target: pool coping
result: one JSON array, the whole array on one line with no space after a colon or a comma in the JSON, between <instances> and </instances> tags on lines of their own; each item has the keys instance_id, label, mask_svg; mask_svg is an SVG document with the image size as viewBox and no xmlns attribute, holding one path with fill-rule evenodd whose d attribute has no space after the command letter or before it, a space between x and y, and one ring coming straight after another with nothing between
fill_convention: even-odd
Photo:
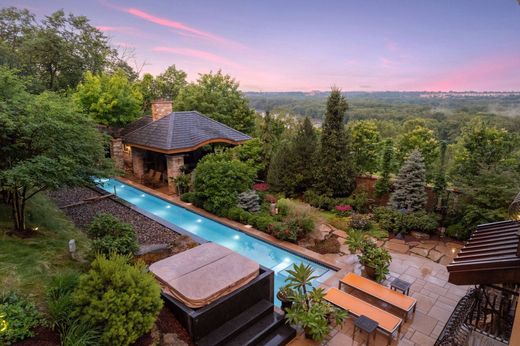
<instances>
[{"instance_id":1,"label":"pool coping","mask_svg":"<svg viewBox=\"0 0 520 346\"><path fill-rule=\"evenodd\" d=\"M190 203L186 203L180 200L179 196L171 196L138 183L121 176L116 176L114 178L137 189L143 191L163 200L174 204L179 207L183 208L219 223L272 245L317 263L335 271L341 271L340 267L322 255L289 242L280 240L266 233L253 228L246 227L242 224L238 222L212 214L200 208L194 206ZM135 210L183 235L189 236L199 243L204 243L208 241L197 236L152 214L137 207L130 203L127 203Z\"/></svg>"}]
</instances>

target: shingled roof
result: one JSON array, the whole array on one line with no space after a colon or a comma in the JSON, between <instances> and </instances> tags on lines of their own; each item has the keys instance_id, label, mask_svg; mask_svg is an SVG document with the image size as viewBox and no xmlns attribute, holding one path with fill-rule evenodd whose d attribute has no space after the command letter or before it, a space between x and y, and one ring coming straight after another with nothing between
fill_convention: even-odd
<instances>
[{"instance_id":1,"label":"shingled roof","mask_svg":"<svg viewBox=\"0 0 520 346\"><path fill-rule=\"evenodd\" d=\"M235 144L239 144L252 138L251 137L219 122L209 118L195 111L187 112L173 112L156 121L151 122L132 131L123 136L123 142L128 145L134 146L166 153L174 153L192 151L206 144L220 142Z\"/></svg>"}]
</instances>

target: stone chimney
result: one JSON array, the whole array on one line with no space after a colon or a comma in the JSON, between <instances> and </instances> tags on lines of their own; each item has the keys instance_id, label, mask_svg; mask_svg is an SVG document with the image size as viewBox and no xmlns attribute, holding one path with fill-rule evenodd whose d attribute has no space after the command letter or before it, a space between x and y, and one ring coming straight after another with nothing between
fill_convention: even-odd
<instances>
[{"instance_id":1,"label":"stone chimney","mask_svg":"<svg viewBox=\"0 0 520 346\"><path fill-rule=\"evenodd\" d=\"M157 101L152 101L151 105L152 115L152 120L154 121L158 120L171 113L172 111L172 101L164 100L155 100Z\"/></svg>"}]
</instances>

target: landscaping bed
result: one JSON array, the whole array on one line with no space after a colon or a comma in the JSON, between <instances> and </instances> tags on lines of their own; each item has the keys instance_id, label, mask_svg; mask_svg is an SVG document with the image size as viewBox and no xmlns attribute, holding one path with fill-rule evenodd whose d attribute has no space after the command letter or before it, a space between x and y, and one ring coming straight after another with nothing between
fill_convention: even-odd
<instances>
[{"instance_id":1,"label":"landscaping bed","mask_svg":"<svg viewBox=\"0 0 520 346\"><path fill-rule=\"evenodd\" d=\"M113 215L123 221L130 224L134 227L139 244L152 244L163 243L170 244L176 242L181 236L170 229L132 209L110 198L106 198L87 202L83 204L62 208L65 206L80 202L86 199L101 196L101 193L88 188L80 188L69 188L47 193L70 219L80 228L85 230L97 214L102 213L108 213Z\"/></svg>"}]
</instances>

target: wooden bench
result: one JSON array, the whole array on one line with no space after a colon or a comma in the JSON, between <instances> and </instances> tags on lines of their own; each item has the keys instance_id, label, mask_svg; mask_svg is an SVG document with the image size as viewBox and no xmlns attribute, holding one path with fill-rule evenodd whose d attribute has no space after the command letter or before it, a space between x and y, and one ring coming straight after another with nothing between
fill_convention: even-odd
<instances>
[{"instance_id":1,"label":"wooden bench","mask_svg":"<svg viewBox=\"0 0 520 346\"><path fill-rule=\"evenodd\" d=\"M356 273L349 273L339 281L339 289L341 290L343 284L354 289L362 292L385 303L390 305L403 313L404 320L406 321L408 315L411 311L415 312L417 300L414 298L395 291L389 288L371 280L355 274Z\"/></svg>"},{"instance_id":2,"label":"wooden bench","mask_svg":"<svg viewBox=\"0 0 520 346\"><path fill-rule=\"evenodd\" d=\"M388 344L390 344L395 333L399 334L403 320L396 316L370 304L341 290L334 288L330 288L325 295L325 300L336 306L349 312L349 314L355 316L356 318L363 315L378 323L378 329L388 336Z\"/></svg>"}]
</instances>

